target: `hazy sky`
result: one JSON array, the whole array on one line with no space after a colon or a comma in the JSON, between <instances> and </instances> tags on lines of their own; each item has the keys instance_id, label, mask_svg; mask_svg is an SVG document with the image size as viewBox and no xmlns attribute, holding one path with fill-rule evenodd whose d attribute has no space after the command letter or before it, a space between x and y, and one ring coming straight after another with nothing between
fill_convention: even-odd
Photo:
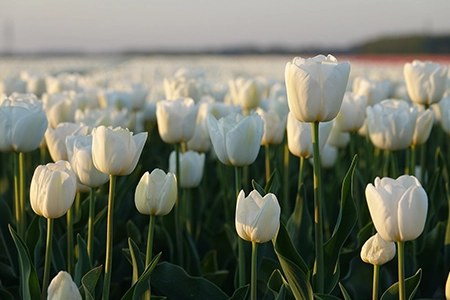
<instances>
[{"instance_id":1,"label":"hazy sky","mask_svg":"<svg viewBox=\"0 0 450 300\"><path fill-rule=\"evenodd\" d=\"M0 9L0 51L7 49L21 52L75 50L91 52L133 50L177 49L190 50L206 50L243 45L262 47L280 46L304 48L314 46L346 47L356 43L382 36L409 33L439 34L450 33L450 0L377 0L336 0L332 1L304 0L151 0L144 1L132 0L123 1L75 0L70 1L42 0L2 1Z\"/></svg>"}]
</instances>

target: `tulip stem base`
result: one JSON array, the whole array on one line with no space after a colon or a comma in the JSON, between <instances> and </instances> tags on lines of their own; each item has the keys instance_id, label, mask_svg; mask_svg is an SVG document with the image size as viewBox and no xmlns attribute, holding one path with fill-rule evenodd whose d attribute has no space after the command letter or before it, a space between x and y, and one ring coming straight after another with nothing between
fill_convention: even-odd
<instances>
[{"instance_id":1,"label":"tulip stem base","mask_svg":"<svg viewBox=\"0 0 450 300\"><path fill-rule=\"evenodd\" d=\"M25 238L26 224L25 202L25 176L24 157L24 153L20 151L19 156L19 176L20 208L20 229L21 231L19 233L22 238Z\"/></svg>"},{"instance_id":2,"label":"tulip stem base","mask_svg":"<svg viewBox=\"0 0 450 300\"><path fill-rule=\"evenodd\" d=\"M316 261L315 262L314 271L316 287L316 292L321 294L324 290L324 263L323 240L323 225L322 210L321 187L321 170L320 161L319 138L319 122L317 121L312 124L312 134L313 154L314 188L314 212L315 246Z\"/></svg>"},{"instance_id":3,"label":"tulip stem base","mask_svg":"<svg viewBox=\"0 0 450 300\"><path fill-rule=\"evenodd\" d=\"M112 271L112 258L113 236L113 221L114 203L115 189L116 175L110 175L110 181L108 201L107 218L106 254L105 263L105 272L104 279L103 292L102 299L109 299L110 286Z\"/></svg>"},{"instance_id":4,"label":"tulip stem base","mask_svg":"<svg viewBox=\"0 0 450 300\"><path fill-rule=\"evenodd\" d=\"M180 160L181 143L175 144L176 160L176 165L177 187L177 198L176 203L174 208L175 216L175 227L176 241L178 260L179 265L182 267L184 266L183 251L183 237L182 235L183 231L180 225L180 220L181 216L180 209L180 201L179 201L181 194L180 181L181 183Z\"/></svg>"},{"instance_id":5,"label":"tulip stem base","mask_svg":"<svg viewBox=\"0 0 450 300\"><path fill-rule=\"evenodd\" d=\"M239 287L243 287L246 283L245 260L244 243L244 239L243 241L238 235L238 261ZM236 195L235 200L236 202L238 196L241 189L241 168L236 166L235 169L235 181ZM236 203L235 206L236 208Z\"/></svg>"},{"instance_id":6,"label":"tulip stem base","mask_svg":"<svg viewBox=\"0 0 450 300\"><path fill-rule=\"evenodd\" d=\"M380 266L378 265L373 265L373 281L372 296L372 300L377 300L378 298L378 292L379 274Z\"/></svg>"},{"instance_id":7,"label":"tulip stem base","mask_svg":"<svg viewBox=\"0 0 450 300\"><path fill-rule=\"evenodd\" d=\"M397 242L398 260L398 273L399 293L399 300L406 300L405 278L404 269L404 242Z\"/></svg>"},{"instance_id":8,"label":"tulip stem base","mask_svg":"<svg viewBox=\"0 0 450 300\"><path fill-rule=\"evenodd\" d=\"M91 264L93 264L93 244L94 230L95 210L95 190L92 186L90 189L89 208L88 228L87 249Z\"/></svg>"},{"instance_id":9,"label":"tulip stem base","mask_svg":"<svg viewBox=\"0 0 450 300\"><path fill-rule=\"evenodd\" d=\"M21 221L21 205L20 201L19 182L19 176L20 178L19 171L19 157L18 153L14 153L14 181L15 211L16 225L16 229L19 235L23 240L24 238L23 234L22 236Z\"/></svg>"},{"instance_id":10,"label":"tulip stem base","mask_svg":"<svg viewBox=\"0 0 450 300\"><path fill-rule=\"evenodd\" d=\"M151 261L152 257L153 237L154 227L156 216L154 215L150 215L149 225L148 232L147 242L146 255L146 259L145 266L148 267ZM150 300L151 298L151 292L150 277L149 275L148 284L148 290L145 292L144 297L146 300Z\"/></svg>"},{"instance_id":11,"label":"tulip stem base","mask_svg":"<svg viewBox=\"0 0 450 300\"><path fill-rule=\"evenodd\" d=\"M41 298L42 300L47 299L47 291L50 280L50 271L52 252L52 247L53 225L53 219L49 218L47 218L47 228L46 249L45 260L44 269L44 273Z\"/></svg>"},{"instance_id":12,"label":"tulip stem base","mask_svg":"<svg viewBox=\"0 0 450 300\"><path fill-rule=\"evenodd\" d=\"M285 138L284 148L283 167L283 179L284 177L283 184L283 211L287 212L291 211L290 207L289 190L289 156L290 154L287 142L287 139Z\"/></svg>"},{"instance_id":13,"label":"tulip stem base","mask_svg":"<svg viewBox=\"0 0 450 300\"><path fill-rule=\"evenodd\" d=\"M256 242L252 242L252 249L251 276L251 295L250 299L252 300L256 300L257 299L256 294L257 296L257 255L258 243Z\"/></svg>"},{"instance_id":14,"label":"tulip stem base","mask_svg":"<svg viewBox=\"0 0 450 300\"><path fill-rule=\"evenodd\" d=\"M265 170L266 184L269 180L271 175L270 156L270 145L268 144L266 145L265 146Z\"/></svg>"},{"instance_id":15,"label":"tulip stem base","mask_svg":"<svg viewBox=\"0 0 450 300\"><path fill-rule=\"evenodd\" d=\"M66 214L67 230L67 271L72 277L73 273L74 259L74 254L73 250L74 246L73 239L73 225L74 205L70 207Z\"/></svg>"}]
</instances>

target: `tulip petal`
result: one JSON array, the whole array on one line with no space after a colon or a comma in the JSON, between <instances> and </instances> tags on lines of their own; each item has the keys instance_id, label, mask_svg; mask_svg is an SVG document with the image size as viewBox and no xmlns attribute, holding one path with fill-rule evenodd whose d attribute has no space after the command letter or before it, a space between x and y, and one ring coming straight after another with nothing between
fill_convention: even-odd
<instances>
[{"instance_id":1,"label":"tulip petal","mask_svg":"<svg viewBox=\"0 0 450 300\"><path fill-rule=\"evenodd\" d=\"M398 222L400 237L399 241L408 241L416 239L422 232L424 228L427 214L428 204L427 194L423 188L419 186L411 186L404 194L402 198L400 199L398 207Z\"/></svg>"}]
</instances>

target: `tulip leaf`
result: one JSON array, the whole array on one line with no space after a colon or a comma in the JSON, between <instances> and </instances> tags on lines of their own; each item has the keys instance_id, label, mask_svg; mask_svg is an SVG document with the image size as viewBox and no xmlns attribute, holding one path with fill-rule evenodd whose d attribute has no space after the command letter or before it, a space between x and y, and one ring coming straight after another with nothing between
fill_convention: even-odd
<instances>
[{"instance_id":1,"label":"tulip leaf","mask_svg":"<svg viewBox=\"0 0 450 300\"><path fill-rule=\"evenodd\" d=\"M83 299L90 300L94 300L95 298L95 288L102 272L102 270L103 266L98 266L87 272L81 279L81 285L79 288L80 294L85 297L83 297Z\"/></svg>"},{"instance_id":2,"label":"tulip leaf","mask_svg":"<svg viewBox=\"0 0 450 300\"><path fill-rule=\"evenodd\" d=\"M12 237L16 246L19 255L20 275L20 286L22 299L40 299L41 292L39 283L36 271L31 261L28 249L23 241L9 224L9 229Z\"/></svg>"},{"instance_id":3,"label":"tulip leaf","mask_svg":"<svg viewBox=\"0 0 450 300\"><path fill-rule=\"evenodd\" d=\"M309 269L301 257L295 249L283 223L280 222L280 225L278 233L275 239L273 240L275 252L280 262L283 271L294 295L296 299L313 299L313 292L309 280Z\"/></svg>"},{"instance_id":4,"label":"tulip leaf","mask_svg":"<svg viewBox=\"0 0 450 300\"><path fill-rule=\"evenodd\" d=\"M134 242L135 240L137 244L141 244L142 240L141 232L140 230L135 224L132 220L128 220L126 224L126 228L127 234Z\"/></svg>"},{"instance_id":5,"label":"tulip leaf","mask_svg":"<svg viewBox=\"0 0 450 300\"><path fill-rule=\"evenodd\" d=\"M253 179L252 180L252 186L254 190L256 190L263 198L266 194L266 192L264 188Z\"/></svg>"},{"instance_id":6,"label":"tulip leaf","mask_svg":"<svg viewBox=\"0 0 450 300\"><path fill-rule=\"evenodd\" d=\"M26 243L29 250L33 255L34 259L34 264L39 265L41 258L42 260L41 250L45 241L45 237L44 218L38 215L35 215L30 224L26 233Z\"/></svg>"},{"instance_id":7,"label":"tulip leaf","mask_svg":"<svg viewBox=\"0 0 450 300\"><path fill-rule=\"evenodd\" d=\"M357 156L355 155L347 173L344 178L342 185L341 196L341 205L334 231L330 239L324 244L324 272L325 292L330 293L335 287L339 278L339 270L338 263L341 250L344 244L355 225L357 220L357 211L353 199L351 190L354 172L357 160Z\"/></svg>"},{"instance_id":8,"label":"tulip leaf","mask_svg":"<svg viewBox=\"0 0 450 300\"><path fill-rule=\"evenodd\" d=\"M1 287L0 288L0 299L7 300L14 300L14 299L13 295L6 290Z\"/></svg>"},{"instance_id":9,"label":"tulip leaf","mask_svg":"<svg viewBox=\"0 0 450 300\"><path fill-rule=\"evenodd\" d=\"M326 294L314 294L314 299L321 300L339 300L341 299L337 297L332 295Z\"/></svg>"},{"instance_id":10,"label":"tulip leaf","mask_svg":"<svg viewBox=\"0 0 450 300\"><path fill-rule=\"evenodd\" d=\"M414 275L406 279L405 280L406 299L412 299L416 292L419 286L421 279L422 275L422 271L420 268ZM387 289L383 294L380 299L381 300L395 300L399 299L399 286L398 282L396 282Z\"/></svg>"},{"instance_id":11,"label":"tulip leaf","mask_svg":"<svg viewBox=\"0 0 450 300\"><path fill-rule=\"evenodd\" d=\"M352 299L350 295L342 284L339 281L339 286L342 293L344 297L344 300L350 300Z\"/></svg>"},{"instance_id":12,"label":"tulip leaf","mask_svg":"<svg viewBox=\"0 0 450 300\"><path fill-rule=\"evenodd\" d=\"M150 275L155 268L158 262L161 255L161 252L155 256L151 261L142 274L139 278L125 294L121 299L124 300L140 300L142 295L148 290L148 279Z\"/></svg>"},{"instance_id":13,"label":"tulip leaf","mask_svg":"<svg viewBox=\"0 0 450 300\"><path fill-rule=\"evenodd\" d=\"M130 238L128 238L128 242L131 260L132 268L133 266L133 271L132 280L133 284L136 283L139 277L143 272L145 268L144 262L143 261L141 257L141 253L138 247L134 241Z\"/></svg>"},{"instance_id":14,"label":"tulip leaf","mask_svg":"<svg viewBox=\"0 0 450 300\"><path fill-rule=\"evenodd\" d=\"M267 286L275 298L275 300L291 299L295 299L290 289L289 284L285 279L281 273L280 270L276 269L272 273L270 277L267 282Z\"/></svg>"},{"instance_id":15,"label":"tulip leaf","mask_svg":"<svg viewBox=\"0 0 450 300\"><path fill-rule=\"evenodd\" d=\"M151 284L154 289L158 291L169 299L182 299L186 300L195 299L199 300L204 299L206 300L211 299L230 299L219 287L207 280L201 277L193 277L187 274L183 268L168 262L162 262L157 265L153 271Z\"/></svg>"},{"instance_id":16,"label":"tulip leaf","mask_svg":"<svg viewBox=\"0 0 450 300\"><path fill-rule=\"evenodd\" d=\"M92 265L87 251L87 247L86 243L83 239L80 234L77 234L78 256L77 263L75 264L74 281L77 285L78 286L80 285L82 276L84 276L88 271L92 269Z\"/></svg>"},{"instance_id":17,"label":"tulip leaf","mask_svg":"<svg viewBox=\"0 0 450 300\"><path fill-rule=\"evenodd\" d=\"M247 298L248 292L250 288L250 285L245 285L235 290L231 298L227 299L230 300L246 300Z\"/></svg>"}]
</instances>

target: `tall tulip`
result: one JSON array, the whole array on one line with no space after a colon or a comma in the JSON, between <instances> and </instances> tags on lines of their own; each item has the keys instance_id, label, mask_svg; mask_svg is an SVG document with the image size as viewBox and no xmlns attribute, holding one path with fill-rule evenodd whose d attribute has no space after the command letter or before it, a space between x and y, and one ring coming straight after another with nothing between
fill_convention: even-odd
<instances>
[{"instance_id":1,"label":"tall tulip","mask_svg":"<svg viewBox=\"0 0 450 300\"><path fill-rule=\"evenodd\" d=\"M422 232L424 228L428 209L428 198L426 193L420 183L414 176L403 175L395 179L385 177L381 179L377 177L375 180L374 185L368 184L365 192L368 206L372 220L376 230L385 241L397 243L398 255L399 289L400 299L405 299L404 266L404 242L416 239Z\"/></svg>"},{"instance_id":2,"label":"tall tulip","mask_svg":"<svg viewBox=\"0 0 450 300\"><path fill-rule=\"evenodd\" d=\"M271 193L267 194L263 197L254 189L246 198L244 192L242 189L237 197L235 223L236 230L239 236L244 240L252 242L251 286L251 299L256 300L256 279L257 275L256 271L257 259L257 247L258 243L264 243L272 240L275 236L278 230L281 210L276 196Z\"/></svg>"},{"instance_id":3,"label":"tall tulip","mask_svg":"<svg viewBox=\"0 0 450 300\"><path fill-rule=\"evenodd\" d=\"M92 129L93 142L92 140L92 154L94 166L102 172L110 175L110 181L108 202L107 223L107 239L106 252L105 273L103 291L103 298L108 300L112 269L112 258L113 218L114 204L115 182L116 176L121 176L130 174L135 168L139 159L146 141L148 132L139 133L135 135L127 129L119 127L114 128L102 126Z\"/></svg>"},{"instance_id":4,"label":"tall tulip","mask_svg":"<svg viewBox=\"0 0 450 300\"><path fill-rule=\"evenodd\" d=\"M299 57L294 58L293 62L288 62L285 69L285 79L289 109L296 118L302 122L326 122L334 119L339 112L346 88L351 66L348 62L338 63L337 59L331 55L326 56L320 55L315 57L306 59Z\"/></svg>"},{"instance_id":5,"label":"tall tulip","mask_svg":"<svg viewBox=\"0 0 450 300\"><path fill-rule=\"evenodd\" d=\"M145 172L138 184L135 191L135 204L138 211L142 214L149 215L150 217L148 232L146 255L146 267L150 264L152 256L153 236L155 216L159 215L160 216L167 215L172 209L175 204L177 197L177 181L176 176L172 173L166 173L160 169L154 169L151 173ZM151 294L149 289L148 294L149 296Z\"/></svg>"},{"instance_id":6,"label":"tall tulip","mask_svg":"<svg viewBox=\"0 0 450 300\"><path fill-rule=\"evenodd\" d=\"M438 63L434 63L430 61L425 61L415 60L411 63L406 63L403 70L407 91L410 98L413 103L418 104L427 105L427 106L440 101L445 91L448 71L448 67L445 65L441 65Z\"/></svg>"},{"instance_id":7,"label":"tall tulip","mask_svg":"<svg viewBox=\"0 0 450 300\"><path fill-rule=\"evenodd\" d=\"M365 112L367 104L367 98L365 95L361 95L349 92L345 92L341 108L335 120L338 124L341 130L345 132L355 132L359 130L363 126L365 118Z\"/></svg>"},{"instance_id":8,"label":"tall tulip","mask_svg":"<svg viewBox=\"0 0 450 300\"><path fill-rule=\"evenodd\" d=\"M198 186L202 180L204 167L205 158L205 154L201 152L201 154L191 150L180 154L179 161L180 159L180 182L179 184L181 188L193 188ZM176 174L176 155L175 151L172 151L169 158L169 171Z\"/></svg>"},{"instance_id":9,"label":"tall tulip","mask_svg":"<svg viewBox=\"0 0 450 300\"><path fill-rule=\"evenodd\" d=\"M44 297L46 296L50 273L53 227L53 219L63 216L69 209L72 205L76 194L76 176L71 167L69 162L61 160L55 163L50 163L46 165L41 165L36 168L32 178L30 189L30 203L33 210L37 215L47 218L47 237L43 285L42 292Z\"/></svg>"},{"instance_id":10,"label":"tall tulip","mask_svg":"<svg viewBox=\"0 0 450 300\"><path fill-rule=\"evenodd\" d=\"M247 78L239 77L234 80L229 80L229 90L232 102L236 105L240 105L247 116L250 110L256 108L260 102L260 98L257 84L255 80Z\"/></svg>"}]
</instances>

